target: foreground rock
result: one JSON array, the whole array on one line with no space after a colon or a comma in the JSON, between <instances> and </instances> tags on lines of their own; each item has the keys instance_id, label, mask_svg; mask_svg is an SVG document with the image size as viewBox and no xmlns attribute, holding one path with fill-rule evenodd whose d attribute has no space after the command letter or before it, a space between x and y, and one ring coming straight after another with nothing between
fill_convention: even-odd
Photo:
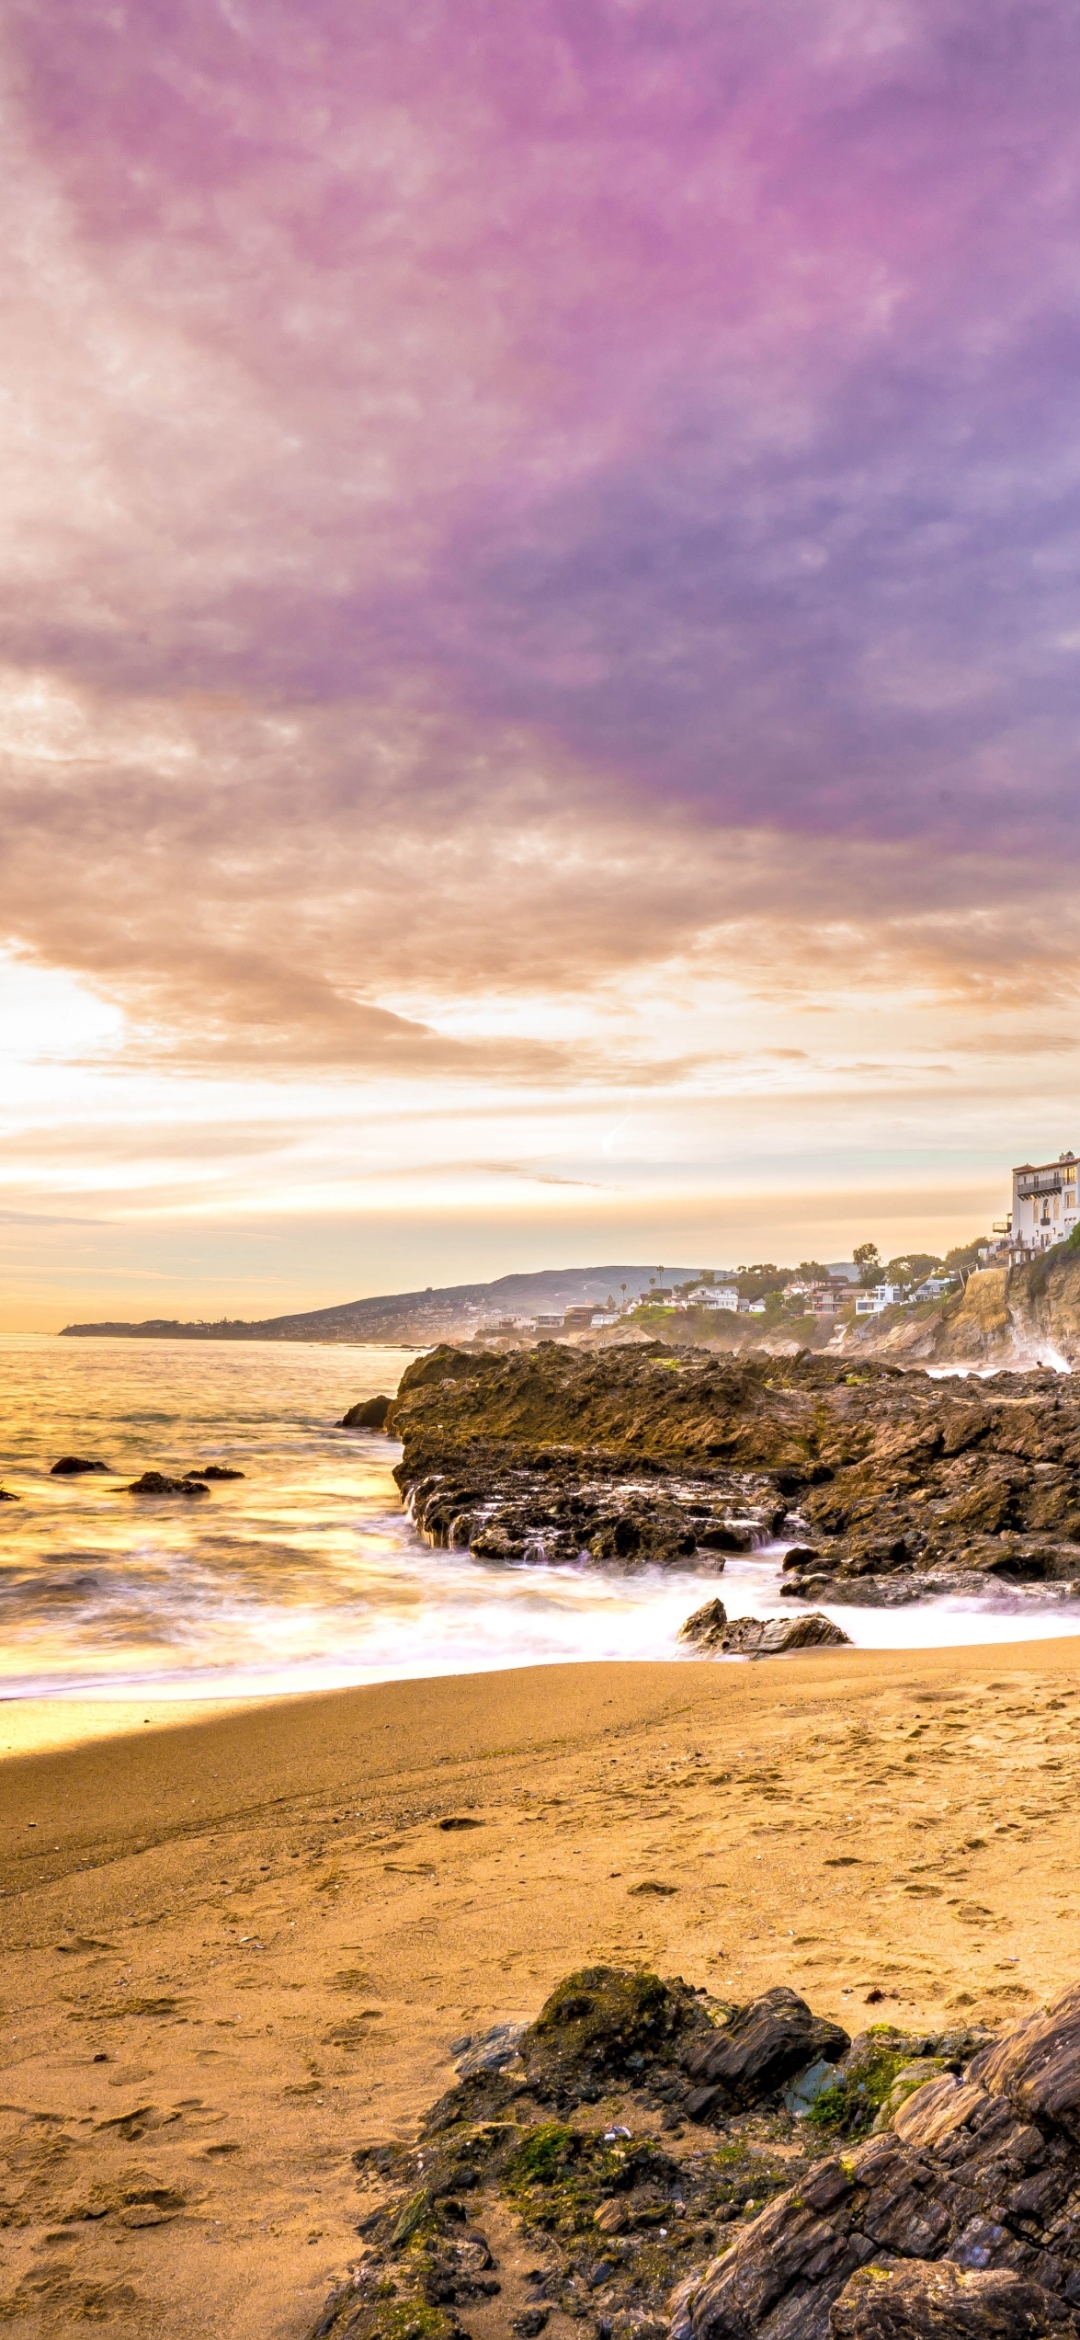
<instances>
[{"instance_id":1,"label":"foreground rock","mask_svg":"<svg viewBox=\"0 0 1080 2340\"><path fill-rule=\"evenodd\" d=\"M821 2164L809 2181L787 2190L712 2266L682 2284L674 2304L671 2340L842 2340L846 2336L987 2334L1072 2330L1080 2296L1080 1988L1072 1987L1052 2007L976 2053L962 2073L943 2073L912 2093L894 2112L891 2130ZM937 2285L924 2274L882 2289L872 2271L905 2262L942 2262L962 2272L1021 2277L1026 2291L1019 2299L1008 2283L965 2287L946 2275Z\"/></svg>"},{"instance_id":2,"label":"foreground rock","mask_svg":"<svg viewBox=\"0 0 1080 2340\"><path fill-rule=\"evenodd\" d=\"M337 2340L449 2340L470 2328L468 2308L499 2296L498 2331L534 2340L553 2313L568 2317L591 2340L738 2340L1080 2340L1080 1988L1000 2038L975 2030L916 2036L882 2025L854 2040L783 1987L740 2009L648 1972L596 1967L566 1977L523 2033L497 2026L483 2043L460 2042L465 2077L430 2110L416 2144L364 2147L354 2157L365 2199L361 2259L314 2329Z\"/></svg>"},{"instance_id":3,"label":"foreground rock","mask_svg":"<svg viewBox=\"0 0 1080 2340\"><path fill-rule=\"evenodd\" d=\"M1071 2335L1077 2331L1076 2319L1066 2305L1038 2285L1004 2269L982 2272L964 2271L947 2262L938 2264L919 2263L905 2267L870 2266L850 2278L829 2317L832 2340L963 2340L1042 2340L1052 2334Z\"/></svg>"},{"instance_id":4,"label":"foreground rock","mask_svg":"<svg viewBox=\"0 0 1080 2340\"><path fill-rule=\"evenodd\" d=\"M763 1620L748 1617L729 1621L723 1603L717 1598L690 1615L677 1636L707 1653L725 1653L754 1657L775 1656L809 1646L850 1645L850 1637L830 1619L819 1613Z\"/></svg>"},{"instance_id":5,"label":"foreground rock","mask_svg":"<svg viewBox=\"0 0 1080 2340\"><path fill-rule=\"evenodd\" d=\"M90 1474L108 1474L109 1466L102 1461L69 1455L60 1458L51 1468L50 1475L60 1477L72 1477Z\"/></svg>"},{"instance_id":6,"label":"foreground rock","mask_svg":"<svg viewBox=\"0 0 1080 2340\"><path fill-rule=\"evenodd\" d=\"M409 1366L384 1425L404 1443L397 1480L422 1532L434 1544L510 1565L573 1559L632 1569L655 1566L723 1571L725 1556L776 1539L788 1544L785 1593L792 1599L880 1604L995 1584L1041 1588L1043 1600L1080 1595L1080 1393L1056 1374L1002 1375L977 1390L876 1363L810 1356L724 1360L713 1354L651 1346L586 1353L548 1343L510 1357L439 1349Z\"/></svg>"}]
</instances>

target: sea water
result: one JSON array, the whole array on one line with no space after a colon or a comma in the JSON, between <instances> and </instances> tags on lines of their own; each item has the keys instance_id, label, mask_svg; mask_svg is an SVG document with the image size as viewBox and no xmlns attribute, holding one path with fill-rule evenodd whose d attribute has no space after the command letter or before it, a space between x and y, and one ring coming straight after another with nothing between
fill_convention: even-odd
<instances>
[{"instance_id":1,"label":"sea water","mask_svg":"<svg viewBox=\"0 0 1080 2340\"><path fill-rule=\"evenodd\" d=\"M510 1568L428 1548L403 1512L391 1471L400 1449L389 1439L335 1428L346 1407L380 1390L392 1393L413 1352L371 1347L25 1337L0 1338L0 1480L18 1500L0 1504L0 1697L61 1693L195 1697L274 1693L566 1660L692 1657L676 1636L688 1613L719 1593L731 1616L797 1614L799 1605L780 1597L782 1545L728 1563L629 1573L588 1564ZM872 1648L984 1643L1080 1631L1080 1607L1055 1595L994 1589L983 1598L947 1598L890 1610L830 1609L856 1645ZM216 1462L245 1473L201 1498L141 1498L125 1490L147 1468L177 1475ZM56 1480L50 1466L65 1453L106 1461L110 1475Z\"/></svg>"}]
</instances>

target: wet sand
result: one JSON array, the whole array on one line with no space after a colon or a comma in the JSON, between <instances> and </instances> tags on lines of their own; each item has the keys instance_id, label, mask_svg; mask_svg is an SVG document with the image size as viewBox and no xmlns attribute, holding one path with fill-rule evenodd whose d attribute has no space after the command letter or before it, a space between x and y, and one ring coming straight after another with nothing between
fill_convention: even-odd
<instances>
[{"instance_id":1,"label":"wet sand","mask_svg":"<svg viewBox=\"0 0 1080 2340\"><path fill-rule=\"evenodd\" d=\"M5 2012L0 2316L12 2338L101 2327L160 2340L304 2340L330 2285L357 2252L354 2145L410 2131L418 2113L454 2078L446 2047L457 2035L533 2014L557 1977L584 1961L647 1962L740 2000L786 1980L853 2031L872 2021L1004 2020L1080 1973L1079 1640L925 1652L820 1651L763 1666L598 1664L386 1685L212 1713L131 1703L111 1717L121 1734L57 1745L73 1723L43 1701L23 1729L53 1735L50 1752L9 1754L0 1766L0 1986Z\"/></svg>"}]
</instances>

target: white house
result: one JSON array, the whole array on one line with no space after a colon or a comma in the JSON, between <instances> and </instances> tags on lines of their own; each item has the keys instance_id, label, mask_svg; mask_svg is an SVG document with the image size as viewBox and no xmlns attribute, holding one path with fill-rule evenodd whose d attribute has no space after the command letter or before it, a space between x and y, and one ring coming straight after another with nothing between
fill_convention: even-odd
<instances>
[{"instance_id":1,"label":"white house","mask_svg":"<svg viewBox=\"0 0 1080 2340\"><path fill-rule=\"evenodd\" d=\"M886 1308L899 1302L903 1295L903 1286L883 1282L871 1291L860 1292L855 1301L855 1311L857 1316L874 1314L883 1312Z\"/></svg>"},{"instance_id":2,"label":"white house","mask_svg":"<svg viewBox=\"0 0 1080 2340\"><path fill-rule=\"evenodd\" d=\"M1008 1248L1011 1261L1018 1265L1069 1237L1077 1226L1078 1160L1074 1152L1061 1153L1056 1162L1040 1165L1024 1164L1012 1170L1012 1209Z\"/></svg>"},{"instance_id":3,"label":"white house","mask_svg":"<svg viewBox=\"0 0 1080 2340\"><path fill-rule=\"evenodd\" d=\"M692 1304L706 1308L737 1312L739 1304L738 1291L732 1286L710 1286L702 1285L691 1290L687 1297Z\"/></svg>"}]
</instances>

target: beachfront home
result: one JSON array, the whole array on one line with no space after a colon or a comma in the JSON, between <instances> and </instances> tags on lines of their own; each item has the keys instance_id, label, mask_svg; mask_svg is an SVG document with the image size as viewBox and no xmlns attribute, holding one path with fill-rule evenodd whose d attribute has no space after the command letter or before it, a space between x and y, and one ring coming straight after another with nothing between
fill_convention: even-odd
<instances>
[{"instance_id":1,"label":"beachfront home","mask_svg":"<svg viewBox=\"0 0 1080 2340\"><path fill-rule=\"evenodd\" d=\"M857 1316L881 1313L888 1307L899 1303L903 1297L903 1286L885 1282L869 1291L860 1292L855 1301L855 1311Z\"/></svg>"},{"instance_id":2,"label":"beachfront home","mask_svg":"<svg viewBox=\"0 0 1080 2340\"><path fill-rule=\"evenodd\" d=\"M1039 1165L1025 1164L1012 1169L1012 1211L1008 1234L1009 1261L1021 1265L1035 1254L1067 1239L1077 1226L1078 1159L1072 1151L1062 1153L1055 1162Z\"/></svg>"},{"instance_id":3,"label":"beachfront home","mask_svg":"<svg viewBox=\"0 0 1080 2340\"><path fill-rule=\"evenodd\" d=\"M688 1300L696 1306L738 1313L739 1299L737 1290L731 1286L702 1285L694 1288L687 1295Z\"/></svg>"}]
</instances>

